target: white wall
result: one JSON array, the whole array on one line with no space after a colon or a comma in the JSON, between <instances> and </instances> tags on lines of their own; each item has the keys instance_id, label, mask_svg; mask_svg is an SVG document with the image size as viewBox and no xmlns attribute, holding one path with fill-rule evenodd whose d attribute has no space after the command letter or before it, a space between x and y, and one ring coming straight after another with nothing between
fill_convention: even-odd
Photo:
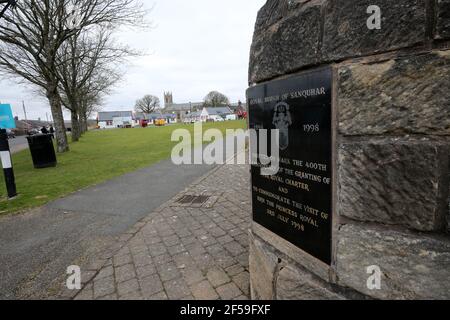
<instances>
[{"instance_id":1,"label":"white wall","mask_svg":"<svg viewBox=\"0 0 450 320\"><path fill-rule=\"evenodd\" d=\"M225 120L220 116L218 115L211 115L210 117L209 115L209 120L212 120L216 122L221 122Z\"/></svg>"},{"instance_id":2,"label":"white wall","mask_svg":"<svg viewBox=\"0 0 450 320\"><path fill-rule=\"evenodd\" d=\"M117 118L113 118L112 123L111 125L107 125L107 121L100 121L98 122L98 126L102 129L110 129L117 128L124 125L124 123L128 122L131 125L139 125L139 122L136 123L132 118L133 117L115 117Z\"/></svg>"},{"instance_id":3,"label":"white wall","mask_svg":"<svg viewBox=\"0 0 450 320\"><path fill-rule=\"evenodd\" d=\"M128 124L133 125L133 121L132 117L115 117L117 118L113 118L113 127L117 127L116 128L124 125L124 123L130 123Z\"/></svg>"},{"instance_id":4,"label":"white wall","mask_svg":"<svg viewBox=\"0 0 450 320\"><path fill-rule=\"evenodd\" d=\"M110 129L115 127L112 125L107 125L107 122L105 121L100 121L99 120L98 125L100 128L101 129Z\"/></svg>"},{"instance_id":5,"label":"white wall","mask_svg":"<svg viewBox=\"0 0 450 320\"><path fill-rule=\"evenodd\" d=\"M231 114L226 116L226 120L229 121L237 120L237 116L235 114Z\"/></svg>"},{"instance_id":6,"label":"white wall","mask_svg":"<svg viewBox=\"0 0 450 320\"><path fill-rule=\"evenodd\" d=\"M203 108L202 112L201 113L200 118L202 122L205 122L210 119L209 113L208 113L206 108Z\"/></svg>"}]
</instances>

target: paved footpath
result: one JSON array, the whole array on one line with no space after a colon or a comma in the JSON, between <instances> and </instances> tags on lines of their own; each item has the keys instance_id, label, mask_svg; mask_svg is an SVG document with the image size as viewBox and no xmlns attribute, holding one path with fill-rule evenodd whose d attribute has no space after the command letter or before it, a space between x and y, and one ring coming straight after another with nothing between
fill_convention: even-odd
<instances>
[{"instance_id":1,"label":"paved footpath","mask_svg":"<svg viewBox=\"0 0 450 320\"><path fill-rule=\"evenodd\" d=\"M170 159L80 191L61 199L52 202L47 205L19 215L8 215L0 218L0 299L46 299L55 295L60 287L60 278L70 264L83 265L92 256L104 251L111 241L115 241L136 223L198 179L210 171L215 167L205 165L191 166L187 165L175 166Z\"/></svg>"},{"instance_id":2,"label":"paved footpath","mask_svg":"<svg viewBox=\"0 0 450 320\"><path fill-rule=\"evenodd\" d=\"M82 267L83 289L79 291L62 290L58 298L67 299L98 299L102 300L119 299L146 299L153 300L174 299L196 299L201 300L228 299L249 299L248 247L247 231L250 225L250 209L249 170L248 166L230 164L218 167L152 212L123 234L117 242ZM191 196L206 196L196 203Z\"/></svg>"}]
</instances>

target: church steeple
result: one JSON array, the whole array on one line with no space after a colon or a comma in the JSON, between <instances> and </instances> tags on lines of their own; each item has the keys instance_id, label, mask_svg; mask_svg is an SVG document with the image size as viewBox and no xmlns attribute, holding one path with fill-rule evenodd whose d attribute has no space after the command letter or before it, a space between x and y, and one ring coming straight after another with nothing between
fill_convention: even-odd
<instances>
[{"instance_id":1,"label":"church steeple","mask_svg":"<svg viewBox=\"0 0 450 320\"><path fill-rule=\"evenodd\" d=\"M169 106L173 105L173 96L172 92L167 91L169 92L164 92L164 102L166 109Z\"/></svg>"}]
</instances>

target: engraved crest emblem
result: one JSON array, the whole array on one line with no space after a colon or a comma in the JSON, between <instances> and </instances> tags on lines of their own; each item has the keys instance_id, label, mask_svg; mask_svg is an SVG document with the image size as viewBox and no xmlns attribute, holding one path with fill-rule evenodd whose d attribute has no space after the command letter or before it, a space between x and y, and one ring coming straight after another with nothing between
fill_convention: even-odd
<instances>
[{"instance_id":1,"label":"engraved crest emblem","mask_svg":"<svg viewBox=\"0 0 450 320\"><path fill-rule=\"evenodd\" d=\"M280 150L286 150L289 145L289 128L292 124L292 120L291 115L289 109L290 109L289 105L285 102L280 102L275 105L274 109L273 124L279 131L279 146Z\"/></svg>"}]
</instances>

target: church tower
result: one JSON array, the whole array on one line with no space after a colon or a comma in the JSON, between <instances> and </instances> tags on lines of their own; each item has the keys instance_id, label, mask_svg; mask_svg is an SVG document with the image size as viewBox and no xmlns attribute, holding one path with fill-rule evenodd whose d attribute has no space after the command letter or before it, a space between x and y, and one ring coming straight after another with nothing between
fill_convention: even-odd
<instances>
[{"instance_id":1,"label":"church tower","mask_svg":"<svg viewBox=\"0 0 450 320\"><path fill-rule=\"evenodd\" d=\"M164 104L166 108L172 105L173 105L173 96L172 92L167 91L169 92L164 92Z\"/></svg>"}]
</instances>

